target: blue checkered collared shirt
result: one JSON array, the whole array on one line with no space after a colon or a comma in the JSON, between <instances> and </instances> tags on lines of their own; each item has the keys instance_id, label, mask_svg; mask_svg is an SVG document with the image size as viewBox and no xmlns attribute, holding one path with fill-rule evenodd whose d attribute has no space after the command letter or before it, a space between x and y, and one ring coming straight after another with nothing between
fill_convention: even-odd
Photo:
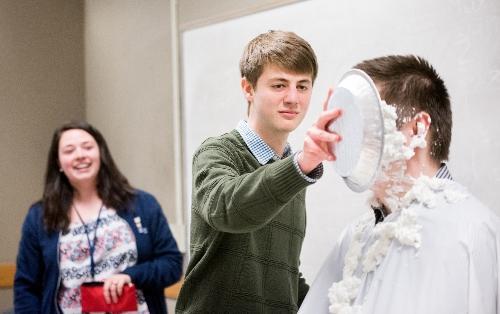
<instances>
[{"instance_id":1,"label":"blue checkered collared shirt","mask_svg":"<svg viewBox=\"0 0 500 314\"><path fill-rule=\"evenodd\" d=\"M236 129L242 137L250 151L258 161L262 165L285 158L291 155L292 151L288 142L282 156L277 155L269 145L254 131L250 127L246 121L240 120ZM323 168L322 164L318 165L312 172L307 175L303 173L298 164L297 159L297 153L295 153L293 159L295 167L301 176L308 182L313 183L317 181L323 174Z\"/></svg>"}]
</instances>

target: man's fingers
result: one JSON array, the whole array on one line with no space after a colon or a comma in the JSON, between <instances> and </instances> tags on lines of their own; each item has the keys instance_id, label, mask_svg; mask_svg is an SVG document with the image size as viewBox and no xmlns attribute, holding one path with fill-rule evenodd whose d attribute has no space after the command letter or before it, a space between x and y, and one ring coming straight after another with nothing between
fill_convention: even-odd
<instances>
[{"instance_id":1,"label":"man's fingers","mask_svg":"<svg viewBox=\"0 0 500 314\"><path fill-rule=\"evenodd\" d=\"M320 116L315 124L319 129L326 129L326 125L340 117L342 113L342 110L338 108L333 108L335 109L328 110L321 113Z\"/></svg>"},{"instance_id":2,"label":"man's fingers","mask_svg":"<svg viewBox=\"0 0 500 314\"><path fill-rule=\"evenodd\" d=\"M333 94L333 89L331 88L329 88L327 93L327 97L325 101L323 103L323 111L326 111L328 107L328 104L332 94Z\"/></svg>"},{"instance_id":3,"label":"man's fingers","mask_svg":"<svg viewBox=\"0 0 500 314\"><path fill-rule=\"evenodd\" d=\"M307 135L314 141L319 143L320 142L337 142L341 140L341 136L335 133L329 132L322 129L316 128L318 127L312 127L314 128L310 128L307 132Z\"/></svg>"},{"instance_id":4,"label":"man's fingers","mask_svg":"<svg viewBox=\"0 0 500 314\"><path fill-rule=\"evenodd\" d=\"M310 136L305 139L304 153L309 156L314 156L314 159L316 159L320 161L325 160L333 160L337 159L335 157L330 150L330 147L324 142L316 140L315 140Z\"/></svg>"},{"instance_id":5,"label":"man's fingers","mask_svg":"<svg viewBox=\"0 0 500 314\"><path fill-rule=\"evenodd\" d=\"M327 147L328 153L329 151L332 156L332 160L335 161L336 159L336 155L333 153L334 151L335 144L331 142L329 142L328 144L327 142Z\"/></svg>"},{"instance_id":6,"label":"man's fingers","mask_svg":"<svg viewBox=\"0 0 500 314\"><path fill-rule=\"evenodd\" d=\"M343 138L338 134L322 130L316 127L311 127L307 132L304 150L306 150L310 153L316 155L316 157L322 160L327 160L331 161L336 160L336 156L333 153L333 149L336 143L337 143Z\"/></svg>"}]
</instances>

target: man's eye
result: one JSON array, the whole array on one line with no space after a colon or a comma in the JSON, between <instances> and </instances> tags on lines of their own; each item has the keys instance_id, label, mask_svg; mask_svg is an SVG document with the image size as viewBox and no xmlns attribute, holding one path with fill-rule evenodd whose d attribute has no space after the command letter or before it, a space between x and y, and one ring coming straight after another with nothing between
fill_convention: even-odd
<instances>
[{"instance_id":1,"label":"man's eye","mask_svg":"<svg viewBox=\"0 0 500 314\"><path fill-rule=\"evenodd\" d=\"M273 88L277 89L281 89L285 87L285 85L283 84L276 84L272 86Z\"/></svg>"},{"instance_id":2,"label":"man's eye","mask_svg":"<svg viewBox=\"0 0 500 314\"><path fill-rule=\"evenodd\" d=\"M309 88L310 87L303 85L305 86L301 85L300 85L296 88L299 90L303 91L307 91Z\"/></svg>"}]
</instances>

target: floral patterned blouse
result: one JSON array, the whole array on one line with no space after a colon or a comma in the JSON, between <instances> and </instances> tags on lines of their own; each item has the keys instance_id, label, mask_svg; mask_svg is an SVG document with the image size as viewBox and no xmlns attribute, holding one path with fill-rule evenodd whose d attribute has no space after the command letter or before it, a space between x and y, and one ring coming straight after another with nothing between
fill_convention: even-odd
<instances>
[{"instance_id":1,"label":"floral patterned blouse","mask_svg":"<svg viewBox=\"0 0 500 314\"><path fill-rule=\"evenodd\" d=\"M58 293L58 303L63 313L81 313L80 296L80 287L82 283L91 281L89 241L94 244L94 234L96 237L94 254L95 268L95 281L102 281L110 276L121 272L127 268L136 264L138 256L135 237L128 223L117 215L116 210L103 207L99 220L98 226L96 226L97 219L87 223L89 239L88 240L84 225L80 222L70 223L68 234L61 234L59 242L59 254L61 282ZM142 290L137 289L138 313L149 313Z\"/></svg>"}]
</instances>

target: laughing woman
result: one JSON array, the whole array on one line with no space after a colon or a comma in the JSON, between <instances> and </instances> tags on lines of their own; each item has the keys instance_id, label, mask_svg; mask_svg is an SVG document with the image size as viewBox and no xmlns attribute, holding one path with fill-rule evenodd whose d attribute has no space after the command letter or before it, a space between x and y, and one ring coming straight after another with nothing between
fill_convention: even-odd
<instances>
[{"instance_id":1,"label":"laughing woman","mask_svg":"<svg viewBox=\"0 0 500 314\"><path fill-rule=\"evenodd\" d=\"M163 290L167 286L178 281L181 275L182 258L160 206L153 196L145 192L133 189L115 165L105 141L100 132L86 122L74 122L63 125L54 132L48 158L43 197L30 208L24 222L17 260L17 268L14 287L15 313L82 313L80 287L84 282L103 281L103 295L107 303L117 303L126 285L135 285L138 313L166 313L166 306Z\"/></svg>"}]
</instances>

